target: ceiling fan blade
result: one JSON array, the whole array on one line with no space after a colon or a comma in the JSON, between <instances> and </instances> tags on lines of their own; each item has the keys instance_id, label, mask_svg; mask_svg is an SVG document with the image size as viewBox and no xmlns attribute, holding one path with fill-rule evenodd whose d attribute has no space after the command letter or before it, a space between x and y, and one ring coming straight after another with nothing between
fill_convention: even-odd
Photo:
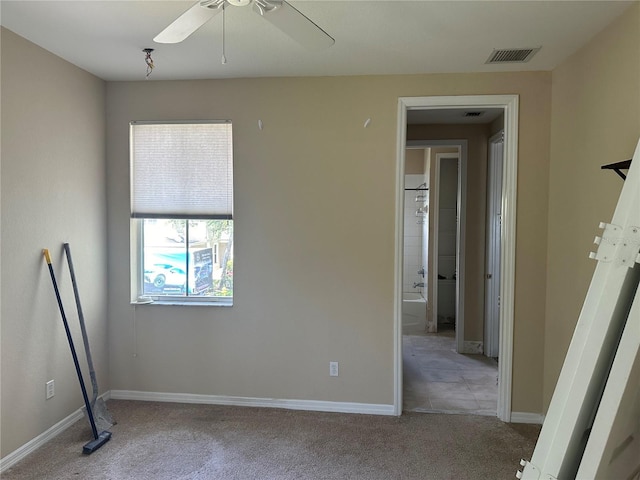
<instances>
[{"instance_id":1,"label":"ceiling fan blade","mask_svg":"<svg viewBox=\"0 0 640 480\"><path fill-rule=\"evenodd\" d=\"M317 50L328 48L334 44L335 40L321 28L311 20L287 2L283 0L254 0L253 9L266 20L296 41L308 49Z\"/></svg>"},{"instance_id":2,"label":"ceiling fan blade","mask_svg":"<svg viewBox=\"0 0 640 480\"><path fill-rule=\"evenodd\" d=\"M157 43L178 43L183 41L193 33L216 15L222 11L222 6L202 7L199 1L174 21L152 40Z\"/></svg>"}]
</instances>

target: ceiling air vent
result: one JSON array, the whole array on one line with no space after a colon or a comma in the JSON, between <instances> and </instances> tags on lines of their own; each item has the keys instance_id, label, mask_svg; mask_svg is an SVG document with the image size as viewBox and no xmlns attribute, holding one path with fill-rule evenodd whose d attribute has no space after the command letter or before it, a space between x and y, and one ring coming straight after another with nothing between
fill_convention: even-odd
<instances>
[{"instance_id":1,"label":"ceiling air vent","mask_svg":"<svg viewBox=\"0 0 640 480\"><path fill-rule=\"evenodd\" d=\"M465 111L463 116L466 117L479 117L483 115L484 115L485 112L483 111Z\"/></svg>"},{"instance_id":2,"label":"ceiling air vent","mask_svg":"<svg viewBox=\"0 0 640 480\"><path fill-rule=\"evenodd\" d=\"M517 63L527 63L542 47L536 47L534 48L506 49L495 49L485 63L490 64Z\"/></svg>"}]
</instances>

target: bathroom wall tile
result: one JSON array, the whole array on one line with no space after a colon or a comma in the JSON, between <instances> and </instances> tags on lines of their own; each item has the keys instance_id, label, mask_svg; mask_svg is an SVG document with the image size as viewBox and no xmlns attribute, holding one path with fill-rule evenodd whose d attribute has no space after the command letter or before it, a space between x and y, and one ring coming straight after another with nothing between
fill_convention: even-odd
<instances>
[{"instance_id":1,"label":"bathroom wall tile","mask_svg":"<svg viewBox=\"0 0 640 480\"><path fill-rule=\"evenodd\" d=\"M419 249L416 249L415 254L411 254L407 255L405 251L405 264L414 266L418 266L422 264L422 260Z\"/></svg>"},{"instance_id":2,"label":"bathroom wall tile","mask_svg":"<svg viewBox=\"0 0 640 480\"><path fill-rule=\"evenodd\" d=\"M416 274L410 274L405 278L407 279L403 279L403 283L405 281L410 284L423 282L422 281L422 279ZM411 265L404 271L417 271L418 265Z\"/></svg>"},{"instance_id":3,"label":"bathroom wall tile","mask_svg":"<svg viewBox=\"0 0 640 480\"><path fill-rule=\"evenodd\" d=\"M405 236L404 241L405 250L408 247L415 247L417 252L421 252L422 248L422 236L421 235L417 236Z\"/></svg>"},{"instance_id":4,"label":"bathroom wall tile","mask_svg":"<svg viewBox=\"0 0 640 480\"><path fill-rule=\"evenodd\" d=\"M421 237L422 225L417 223L418 219L415 217L410 217L406 219L405 218L404 233L407 236Z\"/></svg>"},{"instance_id":5,"label":"bathroom wall tile","mask_svg":"<svg viewBox=\"0 0 640 480\"><path fill-rule=\"evenodd\" d=\"M404 273L405 273L413 277L413 276L417 275L417 271L416 267L420 267L421 266L421 262L419 261L419 257L411 256L411 258L406 259L406 261L402 263L405 268Z\"/></svg>"},{"instance_id":6,"label":"bathroom wall tile","mask_svg":"<svg viewBox=\"0 0 640 480\"><path fill-rule=\"evenodd\" d=\"M425 182L425 178L424 174L405 174L405 188L416 188L421 184ZM415 196L415 192L413 192L414 194Z\"/></svg>"}]
</instances>

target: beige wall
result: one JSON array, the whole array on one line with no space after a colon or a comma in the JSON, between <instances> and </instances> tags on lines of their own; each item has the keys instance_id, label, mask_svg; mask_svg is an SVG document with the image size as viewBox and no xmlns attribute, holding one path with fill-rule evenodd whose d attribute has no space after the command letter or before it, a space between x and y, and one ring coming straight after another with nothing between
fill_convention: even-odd
<instances>
[{"instance_id":1,"label":"beige wall","mask_svg":"<svg viewBox=\"0 0 640 480\"><path fill-rule=\"evenodd\" d=\"M2 130L1 199L1 277L1 449L0 456L4 457L78 409L82 404L82 398L48 271L41 252L44 247L50 248L62 296L81 360L84 353L66 261L62 254L62 242L69 242L72 249L75 269L99 382L104 392L109 389L106 313L106 207L104 82L2 28L1 35ZM45 401L45 381L55 379L55 397Z\"/></svg>"},{"instance_id":2,"label":"beige wall","mask_svg":"<svg viewBox=\"0 0 640 480\"><path fill-rule=\"evenodd\" d=\"M545 367L544 404L547 408L596 264L587 258L600 221L610 221L622 186L622 180L613 172L600 170L601 165L631 158L640 135L640 4L635 4L584 47L552 72L553 92L551 160L549 191L547 298L545 321Z\"/></svg>"},{"instance_id":3,"label":"beige wall","mask_svg":"<svg viewBox=\"0 0 640 480\"><path fill-rule=\"evenodd\" d=\"M2 29L2 163L1 168L2 256L1 314L2 318L1 453L4 457L78 408L81 402L64 334L40 248L50 246L64 286L63 296L70 311L73 304L60 253L60 243L71 242L99 378L102 388L391 404L393 400L393 269L397 97L406 96L492 94L520 95L513 411L541 412L548 403L594 266L586 258L598 222L610 217L622 184L614 173L599 171L600 164L630 158L640 130L640 6L636 5L553 72L352 77L108 83L106 118L108 231L104 227L104 82ZM130 120L228 118L234 121L236 156L236 302L233 308L130 307L129 303L129 249L127 124ZM106 341L105 267L108 244L109 345ZM56 379L56 397L44 401L44 381ZM341 361L340 378L328 378L327 361ZM264 131L257 130L257 119L264 120ZM369 129L362 128L363 120L371 117Z\"/></svg>"},{"instance_id":4,"label":"beige wall","mask_svg":"<svg viewBox=\"0 0 640 480\"><path fill-rule=\"evenodd\" d=\"M108 84L108 169L111 380L114 389L387 404L393 403L393 312L396 133L398 96L518 93L520 97L520 178L527 180L519 192L516 288L514 411L541 412L542 359L544 302L524 306L532 294L544 299L544 269L546 213L538 214L539 196L546 196L550 106L550 73L523 73L258 79L158 82L114 82ZM129 306L128 123L132 120L180 119L229 118L234 121L236 219L235 300L233 308L136 307L137 345L133 345L133 307ZM340 378L328 377L328 361L340 361ZM367 129L361 126L369 116L373 120ZM257 128L257 119L264 121L264 131Z\"/></svg>"},{"instance_id":5,"label":"beige wall","mask_svg":"<svg viewBox=\"0 0 640 480\"><path fill-rule=\"evenodd\" d=\"M425 154L424 149L405 149L405 174L421 174L425 173Z\"/></svg>"}]
</instances>

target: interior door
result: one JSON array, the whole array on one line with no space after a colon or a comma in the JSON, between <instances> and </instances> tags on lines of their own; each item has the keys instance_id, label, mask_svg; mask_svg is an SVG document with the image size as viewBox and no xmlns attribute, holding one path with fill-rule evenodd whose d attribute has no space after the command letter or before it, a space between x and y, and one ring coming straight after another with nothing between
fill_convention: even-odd
<instances>
[{"instance_id":1,"label":"interior door","mask_svg":"<svg viewBox=\"0 0 640 480\"><path fill-rule=\"evenodd\" d=\"M497 358L499 354L500 306L500 264L501 242L501 210L504 133L502 131L492 137L489 142L487 198L487 226L485 292L485 314L484 351L486 356Z\"/></svg>"}]
</instances>

